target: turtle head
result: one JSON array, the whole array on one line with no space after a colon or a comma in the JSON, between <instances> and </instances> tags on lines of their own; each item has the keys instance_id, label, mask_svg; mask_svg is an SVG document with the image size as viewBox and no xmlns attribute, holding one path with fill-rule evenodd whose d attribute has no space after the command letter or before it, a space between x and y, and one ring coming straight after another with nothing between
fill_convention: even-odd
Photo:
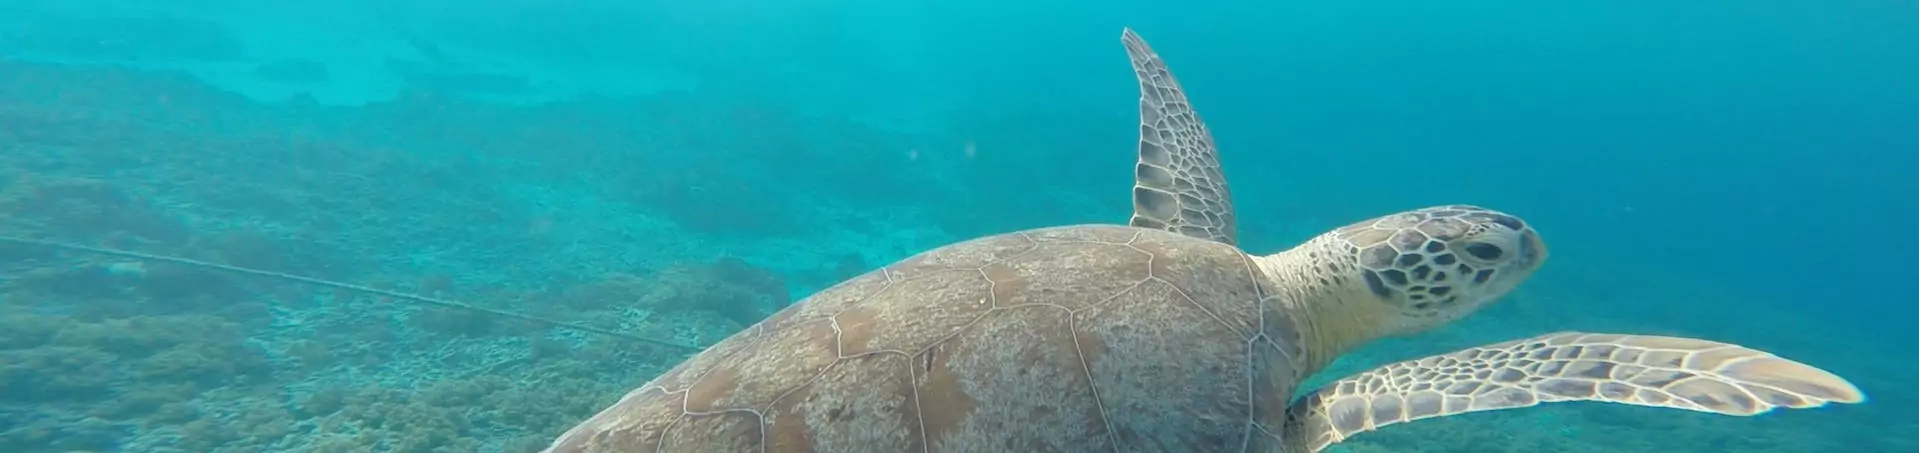
<instances>
[{"instance_id":1,"label":"turtle head","mask_svg":"<svg viewBox=\"0 0 1919 453\"><path fill-rule=\"evenodd\" d=\"M1475 206L1455 205L1420 209L1376 218L1344 227L1326 235L1336 245L1341 245L1355 263L1348 275L1346 293L1358 310L1374 312L1376 334L1383 336L1411 334L1457 320L1500 299L1533 274L1547 259L1547 251L1538 233L1530 225L1514 216Z\"/></svg>"},{"instance_id":2,"label":"turtle head","mask_svg":"<svg viewBox=\"0 0 1919 453\"><path fill-rule=\"evenodd\" d=\"M1514 216L1475 206L1453 205L1413 210L1370 219L1333 230L1286 251L1253 259L1271 281L1282 306L1296 316L1294 325L1306 350L1308 369L1319 370L1344 353L1377 339L1416 333L1455 321L1501 299L1534 273L1547 259L1547 251L1538 233L1530 225Z\"/></svg>"}]
</instances>

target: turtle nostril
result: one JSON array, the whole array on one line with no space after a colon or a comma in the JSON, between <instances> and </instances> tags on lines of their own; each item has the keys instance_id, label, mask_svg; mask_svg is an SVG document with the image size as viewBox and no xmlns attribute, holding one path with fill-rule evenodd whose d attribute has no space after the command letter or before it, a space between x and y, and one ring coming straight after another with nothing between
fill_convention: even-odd
<instances>
[{"instance_id":1,"label":"turtle nostril","mask_svg":"<svg viewBox=\"0 0 1919 453\"><path fill-rule=\"evenodd\" d=\"M1537 234L1528 232L1520 242L1520 256L1524 259L1535 261L1543 260L1546 256L1546 250L1542 240Z\"/></svg>"}]
</instances>

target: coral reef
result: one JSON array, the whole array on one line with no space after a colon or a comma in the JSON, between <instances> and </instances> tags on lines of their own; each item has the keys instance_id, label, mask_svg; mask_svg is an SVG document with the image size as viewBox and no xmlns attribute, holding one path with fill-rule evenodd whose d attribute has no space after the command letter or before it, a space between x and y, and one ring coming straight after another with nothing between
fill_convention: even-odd
<instances>
[{"instance_id":1,"label":"coral reef","mask_svg":"<svg viewBox=\"0 0 1919 453\"><path fill-rule=\"evenodd\" d=\"M272 373L265 350L249 342L238 324L205 315L140 316L87 322L74 317L37 314L31 308L54 308L21 303L8 295L5 311L0 311L0 407L36 407L42 415L62 413L62 417L0 424L0 450L29 452L47 449L106 449L123 444L132 430L198 420L196 404L203 404L209 391L262 387L271 383Z\"/></svg>"},{"instance_id":2,"label":"coral reef","mask_svg":"<svg viewBox=\"0 0 1919 453\"><path fill-rule=\"evenodd\" d=\"M22 225L48 231L56 231L82 237L102 239L131 239L159 242L179 242L190 234L186 226L161 214L151 203L140 201L101 180L81 177L66 177L25 174L11 178L0 192L0 211L11 213L10 222L36 221L39 225ZM133 236L129 238L114 238L108 233L124 233Z\"/></svg>"},{"instance_id":3,"label":"coral reef","mask_svg":"<svg viewBox=\"0 0 1919 453\"><path fill-rule=\"evenodd\" d=\"M458 311L403 305L371 296L320 290L176 265L15 246L0 247L0 451L28 453L98 450L170 452L402 452L533 451L556 433L678 360L681 354ZM460 249L478 256L559 257L548 241L570 241L565 231L479 230L480 236L447 235L420 213L464 209L505 225L518 214L493 208L513 203L483 188L447 195L456 202L395 196L412 186L340 192L337 181L385 180L453 184L476 169L428 165L369 143L392 138L357 136L334 142L288 142L241 135L182 136L161 131L174 120L165 114L124 122L56 115L57 122L0 131L0 233L184 256L229 265L365 281L368 285L446 297L479 299L507 309L555 314L567 320L708 344L789 303L787 285L777 274L741 259L671 259L674 249L653 249L659 258L622 267L657 269L636 275L596 269L570 269L531 261L516 267L428 265L403 253L337 253L327 243L411 243ZM195 101L175 112L205 109L208 117L229 117L234 106ZM116 181L87 177L88 168L127 168ZM79 131L105 124L117 134L76 141ZM311 172L249 159L305 162L330 172ZM51 117L0 115L17 126ZM180 100L219 98L183 91ZM325 207L318 216L291 206ZM90 105L43 105L92 111ZM13 78L49 68L9 72ZM210 152L233 160L201 159Z\"/></svg>"},{"instance_id":4,"label":"coral reef","mask_svg":"<svg viewBox=\"0 0 1919 453\"><path fill-rule=\"evenodd\" d=\"M667 310L702 310L716 314L743 327L753 324L789 304L787 288L780 277L737 258L724 258L708 263L684 263L669 267L647 278L649 289L640 299L640 305Z\"/></svg>"}]
</instances>

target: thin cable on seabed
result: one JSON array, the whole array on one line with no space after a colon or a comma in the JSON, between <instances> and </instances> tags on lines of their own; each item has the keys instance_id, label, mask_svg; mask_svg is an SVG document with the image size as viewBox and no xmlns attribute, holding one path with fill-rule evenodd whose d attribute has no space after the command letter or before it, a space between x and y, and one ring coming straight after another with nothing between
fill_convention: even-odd
<instances>
[{"instance_id":1,"label":"thin cable on seabed","mask_svg":"<svg viewBox=\"0 0 1919 453\"><path fill-rule=\"evenodd\" d=\"M170 263L247 275L273 278L319 286L383 296L428 305L475 312L488 315L521 320L561 328L603 335L695 352L701 352L704 348L663 340L638 336L600 328L570 323L419 295L392 291L352 284L283 273L221 264L176 257L102 248L73 244L4 236L0 236L0 242L97 254L149 261Z\"/></svg>"}]
</instances>

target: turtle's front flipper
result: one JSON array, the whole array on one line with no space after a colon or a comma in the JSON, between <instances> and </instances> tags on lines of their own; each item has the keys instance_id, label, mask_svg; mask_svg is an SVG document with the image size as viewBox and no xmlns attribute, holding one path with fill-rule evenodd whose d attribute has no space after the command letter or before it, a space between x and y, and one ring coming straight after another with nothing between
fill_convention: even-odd
<instances>
[{"instance_id":1,"label":"turtle's front flipper","mask_svg":"<svg viewBox=\"0 0 1919 453\"><path fill-rule=\"evenodd\" d=\"M1135 207L1130 226L1170 231L1236 246L1236 221L1231 194L1221 170L1213 139L1163 60L1146 42L1130 29L1124 29L1122 40L1133 66L1140 89L1140 135L1133 198Z\"/></svg>"},{"instance_id":2,"label":"turtle's front flipper","mask_svg":"<svg viewBox=\"0 0 1919 453\"><path fill-rule=\"evenodd\" d=\"M1387 425L1426 418L1532 406L1543 402L1597 401L1744 416L1760 414L1776 408L1810 408L1832 403L1859 403L1865 396L1848 381L1824 370L1737 345L1687 338L1566 332L1477 347L1381 367L1327 385L1289 408L1285 436L1296 448L1313 453L1360 433Z\"/></svg>"}]
</instances>

